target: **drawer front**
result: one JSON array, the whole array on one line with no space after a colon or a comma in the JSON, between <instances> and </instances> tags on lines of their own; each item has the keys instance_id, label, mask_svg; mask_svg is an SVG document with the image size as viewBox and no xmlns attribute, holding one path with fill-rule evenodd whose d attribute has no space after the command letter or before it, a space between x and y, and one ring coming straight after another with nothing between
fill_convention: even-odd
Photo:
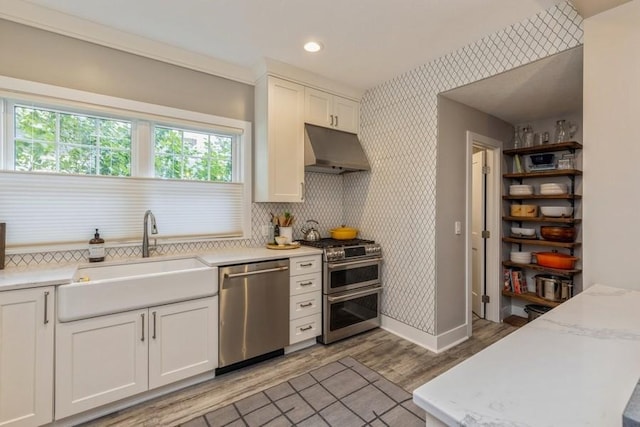
<instances>
[{"instance_id":1,"label":"drawer front","mask_svg":"<svg viewBox=\"0 0 640 427\"><path fill-rule=\"evenodd\" d=\"M290 321L290 345L310 339L321 335L322 329L322 323L321 325L322 317L320 312L312 315Z\"/></svg>"},{"instance_id":2,"label":"drawer front","mask_svg":"<svg viewBox=\"0 0 640 427\"><path fill-rule=\"evenodd\" d=\"M321 298L322 294L319 292L313 292L291 296L290 299L290 320L298 319L307 316L321 312L322 303L321 302Z\"/></svg>"},{"instance_id":3,"label":"drawer front","mask_svg":"<svg viewBox=\"0 0 640 427\"><path fill-rule=\"evenodd\" d=\"M322 260L321 255L312 255L308 256L293 258L290 259L290 274L291 276L310 273L321 272L321 264Z\"/></svg>"},{"instance_id":4,"label":"drawer front","mask_svg":"<svg viewBox=\"0 0 640 427\"><path fill-rule=\"evenodd\" d=\"M321 273L311 273L311 274L292 276L290 279L290 295L297 295L305 293L317 291L321 291L322 287L322 278Z\"/></svg>"}]
</instances>

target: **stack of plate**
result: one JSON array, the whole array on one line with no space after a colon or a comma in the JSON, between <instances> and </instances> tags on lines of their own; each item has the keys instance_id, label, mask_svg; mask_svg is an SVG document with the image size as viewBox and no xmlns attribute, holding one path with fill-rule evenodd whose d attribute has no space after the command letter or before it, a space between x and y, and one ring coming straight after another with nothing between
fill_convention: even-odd
<instances>
[{"instance_id":1,"label":"stack of plate","mask_svg":"<svg viewBox=\"0 0 640 427\"><path fill-rule=\"evenodd\" d=\"M533 193L533 189L532 185L510 185L509 188L509 193L510 195L519 196L525 196L532 195Z\"/></svg>"},{"instance_id":2,"label":"stack of plate","mask_svg":"<svg viewBox=\"0 0 640 427\"><path fill-rule=\"evenodd\" d=\"M522 264L527 264L531 263L532 252L511 252L510 255L510 260L515 263Z\"/></svg>"},{"instance_id":3,"label":"stack of plate","mask_svg":"<svg viewBox=\"0 0 640 427\"><path fill-rule=\"evenodd\" d=\"M540 185L540 195L558 195L567 194L568 190L567 185L563 183L546 183Z\"/></svg>"}]
</instances>

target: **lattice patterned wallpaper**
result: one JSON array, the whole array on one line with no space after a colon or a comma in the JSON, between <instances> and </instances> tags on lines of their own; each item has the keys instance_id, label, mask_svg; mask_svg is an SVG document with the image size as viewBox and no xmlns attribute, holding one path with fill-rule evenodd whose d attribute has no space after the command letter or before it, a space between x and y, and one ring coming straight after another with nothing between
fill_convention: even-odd
<instances>
[{"instance_id":1,"label":"lattice patterned wallpaper","mask_svg":"<svg viewBox=\"0 0 640 427\"><path fill-rule=\"evenodd\" d=\"M259 246L266 244L266 238L262 236L262 225L268 223L270 217L269 212L280 213L288 210L299 219L294 226L294 238L301 238L300 229L306 219L314 219L320 222L319 229L323 237L328 236L328 230L343 224L343 177L339 175L334 175L315 173L305 173L306 203L252 203L252 239L221 241L205 241L173 244L159 245L159 254L172 254L192 252L203 252L214 248ZM28 253L8 255L6 259L6 267L48 264L82 263L87 261L88 250L81 250L50 252ZM107 260L134 257L141 257L141 245L127 247L107 248L106 252ZM162 231L162 223L157 225ZM139 234L142 236L142 226ZM160 241L163 236L159 234ZM108 241L108 236L103 236Z\"/></svg>"},{"instance_id":2,"label":"lattice patterned wallpaper","mask_svg":"<svg viewBox=\"0 0 640 427\"><path fill-rule=\"evenodd\" d=\"M430 334L435 334L435 269L435 213L437 113L437 94L493 75L581 44L583 35L581 18L569 2L557 6L399 76L367 92L362 101L360 137L372 167L371 174L351 174L345 176L345 223L354 225L382 244L385 261L383 277L385 289L383 296L382 312L391 318ZM462 260L438 260L438 262L460 262L463 269Z\"/></svg>"}]
</instances>

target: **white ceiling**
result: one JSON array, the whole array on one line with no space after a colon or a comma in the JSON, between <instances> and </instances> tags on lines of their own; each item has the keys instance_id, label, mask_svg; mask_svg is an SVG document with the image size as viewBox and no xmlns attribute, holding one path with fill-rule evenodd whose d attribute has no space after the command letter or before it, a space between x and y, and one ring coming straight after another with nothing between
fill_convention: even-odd
<instances>
[{"instance_id":1,"label":"white ceiling","mask_svg":"<svg viewBox=\"0 0 640 427\"><path fill-rule=\"evenodd\" d=\"M442 95L514 124L573 113L582 112L583 94L583 47L579 46L508 71L446 92Z\"/></svg>"},{"instance_id":2,"label":"white ceiling","mask_svg":"<svg viewBox=\"0 0 640 427\"><path fill-rule=\"evenodd\" d=\"M400 74L513 24L524 20L564 0L261 0L108 0L2 0L4 10L0 15L12 20L10 8L29 7L29 13L16 20L98 42L105 32L96 30L95 23L120 31L120 46L126 46L126 35L136 36L223 61L236 67L252 69L264 58L271 58L317 74L355 89L366 90ZM58 12L83 19L72 21L66 20L63 28L56 28L47 17L47 12ZM302 50L302 44L309 39L318 39L326 47L319 54L308 54ZM81 25L90 21L93 26Z\"/></svg>"}]
</instances>

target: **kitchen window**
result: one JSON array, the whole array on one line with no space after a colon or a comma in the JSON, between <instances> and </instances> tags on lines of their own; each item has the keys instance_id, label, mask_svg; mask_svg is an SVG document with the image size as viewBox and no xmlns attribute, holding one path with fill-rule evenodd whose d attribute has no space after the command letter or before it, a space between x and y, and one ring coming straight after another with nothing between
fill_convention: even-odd
<instances>
[{"instance_id":1,"label":"kitchen window","mask_svg":"<svg viewBox=\"0 0 640 427\"><path fill-rule=\"evenodd\" d=\"M142 235L142 218L147 208L152 210L158 222L158 243L228 238L251 238L251 123L243 121L31 82L0 76L0 200L0 220L7 223L7 251L17 253L58 249L83 249L97 227L110 245L137 245Z\"/></svg>"},{"instance_id":2,"label":"kitchen window","mask_svg":"<svg viewBox=\"0 0 640 427\"><path fill-rule=\"evenodd\" d=\"M161 178L232 182L233 156L233 137L229 135L194 131L186 129L173 128L161 126L155 126L154 133L154 150L155 176Z\"/></svg>"},{"instance_id":3,"label":"kitchen window","mask_svg":"<svg viewBox=\"0 0 640 427\"><path fill-rule=\"evenodd\" d=\"M51 172L90 175L131 176L131 144L132 126L131 122L106 118L14 104L12 108L13 112L13 133L14 169L18 171Z\"/></svg>"}]
</instances>

